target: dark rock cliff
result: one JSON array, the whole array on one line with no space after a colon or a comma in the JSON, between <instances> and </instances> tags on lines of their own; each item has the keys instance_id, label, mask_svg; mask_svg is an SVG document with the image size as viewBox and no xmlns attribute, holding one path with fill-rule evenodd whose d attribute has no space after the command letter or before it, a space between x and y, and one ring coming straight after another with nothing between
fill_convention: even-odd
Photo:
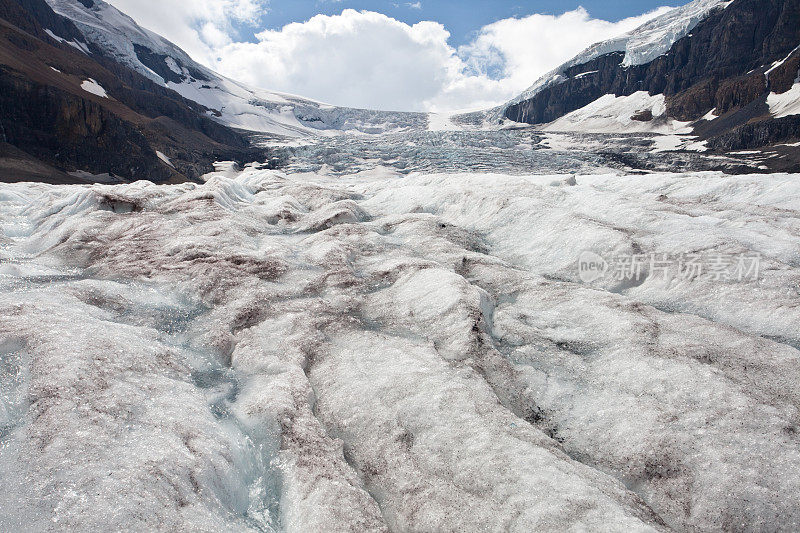
<instances>
[{"instance_id":1,"label":"dark rock cliff","mask_svg":"<svg viewBox=\"0 0 800 533\"><path fill-rule=\"evenodd\" d=\"M55 87L33 83L17 73L0 68L0 111L8 143L25 150L28 154L68 171L87 170L96 173L112 173L122 177L147 176L154 181L169 180L173 172L156 158L149 157L151 149L145 136L132 125L97 103L65 92Z\"/></svg>"}]
</instances>

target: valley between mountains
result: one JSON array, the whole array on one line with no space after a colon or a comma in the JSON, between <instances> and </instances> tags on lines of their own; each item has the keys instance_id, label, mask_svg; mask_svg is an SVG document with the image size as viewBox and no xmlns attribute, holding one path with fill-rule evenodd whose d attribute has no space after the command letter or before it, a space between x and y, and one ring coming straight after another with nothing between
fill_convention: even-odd
<instances>
[{"instance_id":1,"label":"valley between mountains","mask_svg":"<svg viewBox=\"0 0 800 533\"><path fill-rule=\"evenodd\" d=\"M413 113L344 108L238 83L195 62L181 49L101 0L0 0L0 531L374 532L796 532L800 523L800 0L694 0L614 39L595 44L501 107L467 113Z\"/></svg>"}]
</instances>

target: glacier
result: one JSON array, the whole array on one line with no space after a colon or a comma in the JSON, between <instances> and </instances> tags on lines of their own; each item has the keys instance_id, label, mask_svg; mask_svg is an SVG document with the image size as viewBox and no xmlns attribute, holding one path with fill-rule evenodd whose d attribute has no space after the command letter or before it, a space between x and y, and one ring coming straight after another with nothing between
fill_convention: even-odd
<instances>
[{"instance_id":1,"label":"glacier","mask_svg":"<svg viewBox=\"0 0 800 533\"><path fill-rule=\"evenodd\" d=\"M662 172L639 175L607 169L593 173L409 172L381 165L351 173L221 168L202 184L53 186L27 183L0 186L0 530L370 531L671 531L794 531L800 528L800 365L800 274L800 183L795 175L727 175L716 172ZM708 272L687 279L646 274L641 280L582 282L576 261L587 249L601 255L698 252L761 255L762 267L758 281L720 281Z\"/></svg>"}]
</instances>

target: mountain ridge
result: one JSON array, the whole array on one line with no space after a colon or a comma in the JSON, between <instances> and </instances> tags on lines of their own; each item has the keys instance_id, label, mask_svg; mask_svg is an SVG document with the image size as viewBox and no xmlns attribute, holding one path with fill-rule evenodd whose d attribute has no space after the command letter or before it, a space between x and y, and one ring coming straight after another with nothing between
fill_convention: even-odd
<instances>
[{"instance_id":1,"label":"mountain ridge","mask_svg":"<svg viewBox=\"0 0 800 533\"><path fill-rule=\"evenodd\" d=\"M440 116L424 113L376 111L332 106L290 94L252 88L220 75L198 63L172 42L138 25L134 20L102 0L0 0L0 169L14 169L15 180L32 177L59 182L150 179L157 182L197 180L221 160L275 163L275 150L264 147L296 138L322 138L343 133L376 134L445 130L489 130L531 126L548 132L567 131L591 133L649 133L681 139L655 142L657 149L725 152L773 145L800 137L800 0L697 0L669 12L624 35L593 45L535 83L532 87L504 106L478 113ZM766 168L784 170L800 166L800 155L786 147ZM19 172L27 166L37 172Z\"/></svg>"},{"instance_id":2,"label":"mountain ridge","mask_svg":"<svg viewBox=\"0 0 800 533\"><path fill-rule=\"evenodd\" d=\"M709 6L705 16L671 44L666 52L645 63L629 64L625 51L615 50L598 54L581 54L588 59L583 62L572 60L544 77L530 89L500 109L503 117L518 123L547 124L584 107L609 94L622 98L643 90L652 96L663 94L666 98L666 118L694 123L694 133L712 149L728 150L753 147L794 138L800 135L800 122L796 115L774 116L766 102L770 94L786 94L796 83L800 66L800 7L798 0L735 0L723 3L699 0L683 7ZM658 19L647 24L658 24Z\"/></svg>"},{"instance_id":3,"label":"mountain ridge","mask_svg":"<svg viewBox=\"0 0 800 533\"><path fill-rule=\"evenodd\" d=\"M90 174L125 181L148 179L158 182L194 180L213 169L213 162L220 159L252 161L265 159L265 150L253 147L246 136L210 119L201 105L188 100L92 50L92 43L81 40L81 34L70 21L54 13L43 0L0 0L0 113L3 147L0 169L17 168L27 159L52 170L39 175L45 180L82 182ZM86 89L87 84L94 84L103 90L92 93ZM65 36L59 36L42 23L57 27ZM158 156L158 152L168 155L170 165ZM20 174L3 172L4 180Z\"/></svg>"},{"instance_id":4,"label":"mountain ridge","mask_svg":"<svg viewBox=\"0 0 800 533\"><path fill-rule=\"evenodd\" d=\"M46 0L54 11L73 20L86 40L91 43L104 55L128 66L158 84L173 90L185 97L208 108L215 120L233 128L288 137L323 135L343 131L372 134L426 128L429 123L427 113L379 111L334 106L295 95L251 87L221 75L195 61L179 47L166 39L138 25L134 20L102 0Z\"/></svg>"}]
</instances>

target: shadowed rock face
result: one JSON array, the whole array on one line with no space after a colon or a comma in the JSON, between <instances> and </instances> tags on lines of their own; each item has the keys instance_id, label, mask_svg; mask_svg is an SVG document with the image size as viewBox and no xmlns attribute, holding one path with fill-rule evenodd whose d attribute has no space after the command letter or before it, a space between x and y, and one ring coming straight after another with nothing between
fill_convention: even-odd
<instances>
[{"instance_id":1,"label":"shadowed rock face","mask_svg":"<svg viewBox=\"0 0 800 533\"><path fill-rule=\"evenodd\" d=\"M210 119L205 108L152 81L101 53L97 48L85 43L80 32L71 21L54 13L43 0L0 0L0 140L30 156L32 165L23 172L17 163L10 166L0 164L0 181L16 181L21 178L51 180L54 172L63 180L63 172L84 171L94 174L111 174L122 180L148 179L157 182L194 179L212 170L214 160L256 161L266 158L263 150L251 148L245 136ZM83 90L81 86L86 79L94 80L107 91L109 98L103 98ZM68 43L59 43L45 32L46 27ZM70 41L86 47L87 55L68 45ZM171 166L158 158L156 150L169 156Z\"/></svg>"},{"instance_id":2,"label":"shadowed rock face","mask_svg":"<svg viewBox=\"0 0 800 533\"><path fill-rule=\"evenodd\" d=\"M736 0L726 9L719 9L695 27L691 34L676 42L668 53L647 64L623 67L624 53L618 52L599 57L587 63L569 68L563 73L568 79L562 83L546 88L531 98L508 107L504 115L511 120L533 124L550 122L570 112L585 106L606 94L626 96L642 90L667 96L667 111L669 116L684 121L697 120L716 107L718 116L743 108L756 101L764 101L768 92L783 93L790 89L797 76L800 65L800 52L796 52L781 66L765 76L766 72L774 62L784 60L800 43L800 0ZM771 138L779 130L796 136L799 130L762 124L765 132L754 137ZM731 128L738 127L756 117L750 116L745 121L732 124Z\"/></svg>"},{"instance_id":3,"label":"shadowed rock face","mask_svg":"<svg viewBox=\"0 0 800 533\"><path fill-rule=\"evenodd\" d=\"M715 150L724 151L740 150L752 147L764 146L779 142L786 139L796 137L800 131L800 116L795 115L773 120L768 120L741 126L734 131L716 136L709 140L709 147Z\"/></svg>"},{"instance_id":4,"label":"shadowed rock face","mask_svg":"<svg viewBox=\"0 0 800 533\"><path fill-rule=\"evenodd\" d=\"M13 145L25 147L28 153L38 158L51 161L66 170L92 169L99 173L103 171L122 176L148 176L155 181L169 180L172 170L147 156L151 150L145 136L128 123L96 103L64 92L54 87L40 86L4 70L0 73L0 101L7 139ZM105 147L116 147L112 151Z\"/></svg>"}]
</instances>

